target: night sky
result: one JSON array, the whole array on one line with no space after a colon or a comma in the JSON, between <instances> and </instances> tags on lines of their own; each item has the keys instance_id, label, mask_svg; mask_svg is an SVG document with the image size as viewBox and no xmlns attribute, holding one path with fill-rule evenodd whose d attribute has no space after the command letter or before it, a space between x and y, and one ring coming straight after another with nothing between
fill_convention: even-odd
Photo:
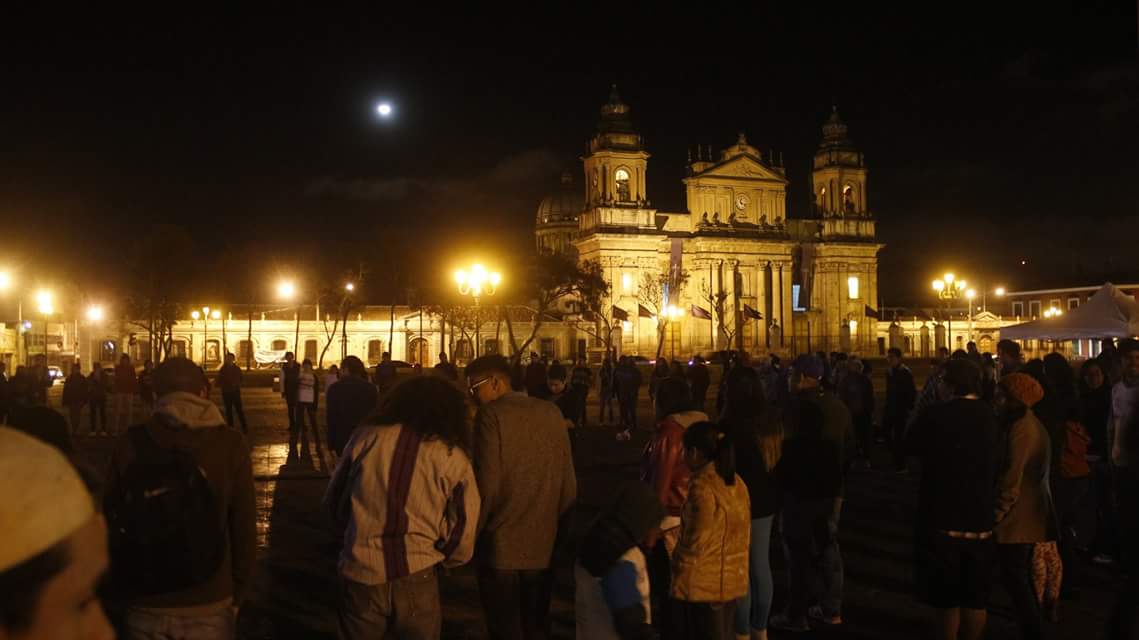
<instances>
[{"instance_id":1,"label":"night sky","mask_svg":"<svg viewBox=\"0 0 1139 640\"><path fill-rule=\"evenodd\" d=\"M882 305L924 301L930 278L945 269L1012 288L1093 283L1107 277L1139 279L1133 244L1139 230L1139 61L1134 3L1085 2L1078 9L993 14L991 7L945 15L847 14L838 7L798 13L701 10L715 20L653 14L653 23L609 14L449 15L443 7L423 16L292 13L190 16L147 22L136 16L62 24L7 25L0 78L0 218L5 228L4 259L30 279L110 292L156 223L182 228L193 243L194 288L186 297L237 298L242 288L290 270L315 283L363 262L372 301L386 301L397 281L433 287L461 260L477 256L510 269L532 246L533 210L567 167L581 183L579 160L612 83L617 83L651 152L648 195L658 209L682 209L686 152L698 144L727 147L742 130L753 145L785 155L792 217L805 216L810 162L832 103L837 105L870 169L869 203L880 219ZM397 107L392 121L378 122L372 109L384 97Z\"/></svg>"}]
</instances>

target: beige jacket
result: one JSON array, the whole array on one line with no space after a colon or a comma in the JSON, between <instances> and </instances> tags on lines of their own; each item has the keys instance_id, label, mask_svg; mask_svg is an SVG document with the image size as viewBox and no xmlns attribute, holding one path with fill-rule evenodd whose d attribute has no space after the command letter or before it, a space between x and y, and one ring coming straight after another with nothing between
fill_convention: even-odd
<instances>
[{"instance_id":1,"label":"beige jacket","mask_svg":"<svg viewBox=\"0 0 1139 640\"><path fill-rule=\"evenodd\" d=\"M692 476L688 497L683 510L680 538L672 559L672 598L693 602L724 602L734 600L744 595L748 588L748 559L750 539L750 503L747 487L737 474L733 485L728 486L716 472L713 464L708 464Z\"/></svg>"},{"instance_id":2,"label":"beige jacket","mask_svg":"<svg viewBox=\"0 0 1139 640\"><path fill-rule=\"evenodd\" d=\"M1023 417L1011 426L1008 436L1007 466L998 477L994 533L997 544L1020 544L1042 542L1055 538L1054 516L1049 486L1050 439L1044 427L1030 409Z\"/></svg>"}]
</instances>

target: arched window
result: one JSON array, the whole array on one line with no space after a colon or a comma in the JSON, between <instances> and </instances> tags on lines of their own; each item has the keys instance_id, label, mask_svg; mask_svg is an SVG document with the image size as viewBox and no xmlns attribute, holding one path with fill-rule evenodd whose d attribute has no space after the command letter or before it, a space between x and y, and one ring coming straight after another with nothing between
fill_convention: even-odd
<instances>
[{"instance_id":1,"label":"arched window","mask_svg":"<svg viewBox=\"0 0 1139 640\"><path fill-rule=\"evenodd\" d=\"M623 202L627 202L631 200L630 193L630 188L629 184L630 176L628 171L624 169L617 169L615 173L615 181L617 200Z\"/></svg>"},{"instance_id":2,"label":"arched window","mask_svg":"<svg viewBox=\"0 0 1139 640\"><path fill-rule=\"evenodd\" d=\"M318 345L317 340L310 339L304 341L304 357L302 360L306 359L311 361L315 365L317 358Z\"/></svg>"},{"instance_id":3,"label":"arched window","mask_svg":"<svg viewBox=\"0 0 1139 640\"><path fill-rule=\"evenodd\" d=\"M456 363L463 366L470 361L472 354L472 349L470 341L464 338L457 341L454 350L454 359Z\"/></svg>"},{"instance_id":4,"label":"arched window","mask_svg":"<svg viewBox=\"0 0 1139 640\"><path fill-rule=\"evenodd\" d=\"M252 358L252 343L247 339L239 340L237 359L243 363Z\"/></svg>"},{"instance_id":5,"label":"arched window","mask_svg":"<svg viewBox=\"0 0 1139 640\"><path fill-rule=\"evenodd\" d=\"M413 338L409 344L409 360L412 365L419 364L425 367L430 366L430 353L428 341L423 338Z\"/></svg>"},{"instance_id":6,"label":"arched window","mask_svg":"<svg viewBox=\"0 0 1139 640\"><path fill-rule=\"evenodd\" d=\"M187 355L187 342L184 340L175 340L172 344L172 356L175 357L185 358Z\"/></svg>"},{"instance_id":7,"label":"arched window","mask_svg":"<svg viewBox=\"0 0 1139 640\"><path fill-rule=\"evenodd\" d=\"M849 184L844 186L843 193L843 210L847 213L855 213L855 207L853 191L853 187Z\"/></svg>"},{"instance_id":8,"label":"arched window","mask_svg":"<svg viewBox=\"0 0 1139 640\"><path fill-rule=\"evenodd\" d=\"M280 339L276 340L273 340L271 344L273 350L279 351L283 351L287 349L287 341Z\"/></svg>"},{"instance_id":9,"label":"arched window","mask_svg":"<svg viewBox=\"0 0 1139 640\"><path fill-rule=\"evenodd\" d=\"M215 339L209 339L206 344L206 363L217 363L221 361L220 345L220 341Z\"/></svg>"},{"instance_id":10,"label":"arched window","mask_svg":"<svg viewBox=\"0 0 1139 640\"><path fill-rule=\"evenodd\" d=\"M383 344L381 340L369 340L367 344L367 359L369 365L374 365L379 363L382 357L383 349Z\"/></svg>"}]
</instances>

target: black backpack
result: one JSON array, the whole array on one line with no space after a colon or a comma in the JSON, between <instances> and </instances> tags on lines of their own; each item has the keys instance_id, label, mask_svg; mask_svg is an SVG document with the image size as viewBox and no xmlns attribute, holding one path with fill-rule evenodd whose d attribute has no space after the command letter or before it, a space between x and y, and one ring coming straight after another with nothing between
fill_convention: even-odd
<instances>
[{"instance_id":1,"label":"black backpack","mask_svg":"<svg viewBox=\"0 0 1139 640\"><path fill-rule=\"evenodd\" d=\"M149 434L144 424L130 428L128 433L136 452L136 459L127 468L116 495L108 496L106 510L109 533L109 543L114 579L128 594L151 595L174 592L204 583L213 577L223 562L227 539L214 492L191 452L183 449L160 447Z\"/></svg>"}]
</instances>

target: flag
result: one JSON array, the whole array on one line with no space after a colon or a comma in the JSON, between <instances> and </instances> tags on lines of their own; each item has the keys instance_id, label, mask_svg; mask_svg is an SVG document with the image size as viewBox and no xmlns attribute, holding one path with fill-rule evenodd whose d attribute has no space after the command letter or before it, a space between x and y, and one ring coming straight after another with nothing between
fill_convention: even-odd
<instances>
[{"instance_id":1,"label":"flag","mask_svg":"<svg viewBox=\"0 0 1139 640\"><path fill-rule=\"evenodd\" d=\"M624 322L624 321L628 321L629 317L628 313L620 307L614 305L612 308L612 317L616 320Z\"/></svg>"},{"instance_id":2,"label":"flag","mask_svg":"<svg viewBox=\"0 0 1139 640\"><path fill-rule=\"evenodd\" d=\"M692 303L691 308L691 315L695 318L713 320L712 316L710 312Z\"/></svg>"},{"instance_id":3,"label":"flag","mask_svg":"<svg viewBox=\"0 0 1139 640\"><path fill-rule=\"evenodd\" d=\"M872 318L879 319L879 315L878 311L872 308L868 305L865 305L865 315Z\"/></svg>"},{"instance_id":4,"label":"flag","mask_svg":"<svg viewBox=\"0 0 1139 640\"><path fill-rule=\"evenodd\" d=\"M756 310L749 306L750 305L744 304L744 316L749 319L754 319L758 320L764 317Z\"/></svg>"},{"instance_id":5,"label":"flag","mask_svg":"<svg viewBox=\"0 0 1139 640\"><path fill-rule=\"evenodd\" d=\"M652 312L643 305L639 304L638 307L638 316L641 318L653 318L656 316Z\"/></svg>"}]
</instances>

